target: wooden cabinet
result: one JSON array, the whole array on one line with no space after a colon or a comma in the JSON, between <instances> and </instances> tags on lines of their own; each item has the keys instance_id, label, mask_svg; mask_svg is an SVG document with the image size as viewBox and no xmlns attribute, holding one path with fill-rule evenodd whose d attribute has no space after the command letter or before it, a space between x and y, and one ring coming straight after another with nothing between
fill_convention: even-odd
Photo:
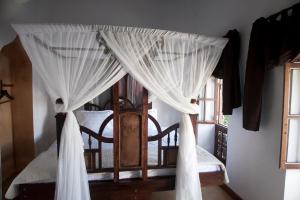
<instances>
[{"instance_id":1,"label":"wooden cabinet","mask_svg":"<svg viewBox=\"0 0 300 200\"><path fill-rule=\"evenodd\" d=\"M20 40L17 37L14 41L5 46L1 49L1 53L8 59L11 78L11 80L5 82L13 84L13 87L11 87L11 94L14 98L14 100L10 102L11 106L11 110L12 128L13 131L12 136L13 150L15 166L16 171L22 170L34 157L34 146L33 125L32 80L32 70L31 63L26 53L21 44ZM3 104L4 106L9 104Z\"/></svg>"},{"instance_id":2,"label":"wooden cabinet","mask_svg":"<svg viewBox=\"0 0 300 200\"><path fill-rule=\"evenodd\" d=\"M215 140L214 153L215 157L216 157L222 162L226 165L227 153L227 137L228 139L227 132L227 127L219 124L216 124L215 127Z\"/></svg>"}]
</instances>

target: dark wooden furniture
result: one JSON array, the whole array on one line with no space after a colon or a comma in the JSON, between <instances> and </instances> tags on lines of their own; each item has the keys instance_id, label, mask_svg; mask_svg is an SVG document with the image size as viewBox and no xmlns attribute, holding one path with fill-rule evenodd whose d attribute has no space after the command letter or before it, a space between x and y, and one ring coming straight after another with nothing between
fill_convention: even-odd
<instances>
[{"instance_id":1,"label":"dark wooden furniture","mask_svg":"<svg viewBox=\"0 0 300 200\"><path fill-rule=\"evenodd\" d=\"M165 176L163 177L148 178L147 180L137 179L123 179L118 182L110 181L90 181L90 187L91 199L119 200L121 196L123 200L127 200L146 199L153 192L173 190L175 189L175 176ZM20 193L19 200L25 200L29 199L32 200L54 200L55 183L37 183L35 184L20 184ZM199 175L201 182L201 187L220 185L224 183L224 171L214 172L200 173Z\"/></svg>"},{"instance_id":2,"label":"dark wooden furniture","mask_svg":"<svg viewBox=\"0 0 300 200\"><path fill-rule=\"evenodd\" d=\"M175 176L169 176L149 177L147 173L149 169L171 169L176 167L177 154L178 150L178 133L179 123L175 124L163 130L154 117L148 114L148 92L145 88L141 90L142 94L140 99L133 103L126 98L120 98L121 80L112 87L112 98L111 102L105 105L105 109L113 109L113 113L104 120L97 133L84 126L80 126L82 134L86 134L88 138L88 146L85 150L85 159L88 173L97 173L108 172L113 173L113 180L104 180L90 181L91 198L94 199L121 199L138 199L142 200L147 198L149 194L155 191L160 191L173 190L175 187ZM53 199L55 187L55 183L39 184L24 184L20 185L20 199ZM224 184L224 171L218 171L214 172L199 173L202 186L219 185ZM113 144L113 167L103 167L102 146L106 143ZM157 165L148 165L148 142L157 142ZM123 171L137 171L141 171L141 177L128 179L120 179L119 173ZM60 113L56 115L57 125L57 135L59 140L66 113ZM108 137L103 135L104 128L113 120L113 137ZM148 136L148 120L151 120L157 128L157 134ZM86 104L85 109L95 110L101 109L98 105ZM197 116L190 115L196 132ZM98 141L97 149L92 145L92 141ZM167 144L163 144L163 137L167 137ZM175 133L175 137L171 137L171 132ZM63 103L61 100L57 103Z\"/></svg>"},{"instance_id":3,"label":"dark wooden furniture","mask_svg":"<svg viewBox=\"0 0 300 200\"><path fill-rule=\"evenodd\" d=\"M11 146L9 151L13 152L13 155L7 155L7 158L15 158L4 165L5 169L4 177L11 176L15 173L21 171L34 158L35 150L34 152L33 118L32 82L32 68L31 63L18 37L16 39L2 48L1 52L8 60L8 65L10 73L10 79L9 83L13 83L14 87L10 88L10 94L15 97L14 101L11 101L11 111L9 111L11 116L10 124L12 125L11 136L7 136L6 138L12 138L12 144L2 144L2 152L6 153L6 147ZM10 132L7 128L0 130L0 132L5 131Z\"/></svg>"},{"instance_id":4,"label":"dark wooden furniture","mask_svg":"<svg viewBox=\"0 0 300 200\"><path fill-rule=\"evenodd\" d=\"M227 153L227 127L220 124L216 124L215 127L215 140L214 153L215 157L216 157L225 165L226 165Z\"/></svg>"}]
</instances>

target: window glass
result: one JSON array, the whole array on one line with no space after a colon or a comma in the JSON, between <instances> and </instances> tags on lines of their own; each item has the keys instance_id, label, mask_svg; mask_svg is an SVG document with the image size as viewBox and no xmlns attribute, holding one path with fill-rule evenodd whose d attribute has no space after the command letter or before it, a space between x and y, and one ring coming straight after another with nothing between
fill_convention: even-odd
<instances>
[{"instance_id":1,"label":"window glass","mask_svg":"<svg viewBox=\"0 0 300 200\"><path fill-rule=\"evenodd\" d=\"M210 78L207 82L205 86L199 95L198 99L199 101L199 107L198 122L201 123L208 123L212 124L221 122L224 126L228 124L228 117L224 117L220 111L222 110L221 105L222 107L222 80L214 78Z\"/></svg>"},{"instance_id":2,"label":"window glass","mask_svg":"<svg viewBox=\"0 0 300 200\"><path fill-rule=\"evenodd\" d=\"M206 101L205 114L205 120L208 121L214 121L214 103L216 102L212 101Z\"/></svg>"},{"instance_id":3,"label":"window glass","mask_svg":"<svg viewBox=\"0 0 300 200\"><path fill-rule=\"evenodd\" d=\"M290 73L291 73L290 90L291 95L290 96L291 100L290 101L290 114L295 115L300 115L300 69L292 69Z\"/></svg>"},{"instance_id":4,"label":"window glass","mask_svg":"<svg viewBox=\"0 0 300 200\"><path fill-rule=\"evenodd\" d=\"M200 121L204 121L204 101L199 101L199 109L198 120Z\"/></svg>"},{"instance_id":5,"label":"window glass","mask_svg":"<svg viewBox=\"0 0 300 200\"><path fill-rule=\"evenodd\" d=\"M219 115L219 124L221 124L225 126L228 126L229 123L229 119L230 115L221 115L223 114Z\"/></svg>"},{"instance_id":6,"label":"window glass","mask_svg":"<svg viewBox=\"0 0 300 200\"><path fill-rule=\"evenodd\" d=\"M288 138L288 143L287 160L288 162L292 162L292 163L296 162L300 162L300 119L290 119L289 122L289 126L288 133L289 131Z\"/></svg>"},{"instance_id":7,"label":"window glass","mask_svg":"<svg viewBox=\"0 0 300 200\"><path fill-rule=\"evenodd\" d=\"M206 98L214 98L215 94L214 92L215 88L215 80L214 78L210 78L207 83L206 86Z\"/></svg>"}]
</instances>

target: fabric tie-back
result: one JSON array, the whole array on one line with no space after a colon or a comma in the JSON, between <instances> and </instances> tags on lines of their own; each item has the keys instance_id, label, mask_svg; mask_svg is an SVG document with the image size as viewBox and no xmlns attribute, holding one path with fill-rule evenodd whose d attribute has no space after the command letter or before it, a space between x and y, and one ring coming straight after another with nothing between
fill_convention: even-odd
<instances>
[{"instance_id":1,"label":"fabric tie-back","mask_svg":"<svg viewBox=\"0 0 300 200\"><path fill-rule=\"evenodd\" d=\"M72 112L110 87L127 73L128 73L153 94L166 103L183 113L180 125L181 132L177 165L176 184L176 199L183 200L195 200L202 199L199 177L196 167L197 162L196 153L196 144L191 121L188 114L197 113L197 106L190 103L192 98L196 98L212 73L221 55L223 49L228 39L207 37L199 35L149 29L93 25L89 26L75 25L13 25L21 39L23 45L34 67L42 77L53 102L58 98L62 98L64 103L59 109L56 105L57 112L68 112L62 132L56 189L56 199L62 200L85 199L90 199L87 175L83 154L83 147L78 124Z\"/></svg>"}]
</instances>

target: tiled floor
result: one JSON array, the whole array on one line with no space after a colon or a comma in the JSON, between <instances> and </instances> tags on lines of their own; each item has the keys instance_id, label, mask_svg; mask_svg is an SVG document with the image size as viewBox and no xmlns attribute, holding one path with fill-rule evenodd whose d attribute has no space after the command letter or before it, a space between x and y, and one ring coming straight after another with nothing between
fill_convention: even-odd
<instances>
[{"instance_id":1,"label":"tiled floor","mask_svg":"<svg viewBox=\"0 0 300 200\"><path fill-rule=\"evenodd\" d=\"M206 188L202 188L202 190L203 200L232 200L232 198L227 195L227 193L223 191L220 187L204 187ZM153 193L150 199L148 200L175 200L175 192L173 191L169 191L165 192L159 192Z\"/></svg>"}]
</instances>

